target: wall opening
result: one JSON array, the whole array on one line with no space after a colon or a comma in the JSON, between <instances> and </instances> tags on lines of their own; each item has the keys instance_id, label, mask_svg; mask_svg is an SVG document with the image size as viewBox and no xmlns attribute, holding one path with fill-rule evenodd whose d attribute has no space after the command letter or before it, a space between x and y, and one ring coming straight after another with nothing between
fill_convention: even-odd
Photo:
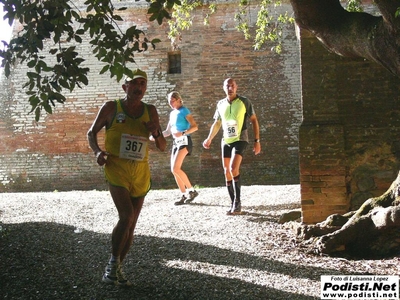
<instances>
[{"instance_id":1,"label":"wall opening","mask_svg":"<svg viewBox=\"0 0 400 300\"><path fill-rule=\"evenodd\" d=\"M180 51L176 51L172 52L169 52L168 55L168 73L171 74L181 74L181 55Z\"/></svg>"}]
</instances>

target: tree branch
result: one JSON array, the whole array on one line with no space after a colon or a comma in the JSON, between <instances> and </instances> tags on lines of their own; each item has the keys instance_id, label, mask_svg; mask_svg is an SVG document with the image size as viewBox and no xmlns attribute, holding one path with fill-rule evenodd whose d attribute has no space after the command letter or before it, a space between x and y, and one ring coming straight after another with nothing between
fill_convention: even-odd
<instances>
[{"instance_id":1,"label":"tree branch","mask_svg":"<svg viewBox=\"0 0 400 300\"><path fill-rule=\"evenodd\" d=\"M300 28L308 30L312 33L331 51L339 55L347 57L361 57L380 64L394 74L400 77L400 38L397 33L400 25L398 18L395 18L395 13L400 4L400 0L380 0L376 1L378 7L382 13L384 17L377 17L366 13L358 12L348 12L343 8L338 0L327 0L323 1L315 0L290 0L294 11L296 22Z\"/></svg>"}]
</instances>

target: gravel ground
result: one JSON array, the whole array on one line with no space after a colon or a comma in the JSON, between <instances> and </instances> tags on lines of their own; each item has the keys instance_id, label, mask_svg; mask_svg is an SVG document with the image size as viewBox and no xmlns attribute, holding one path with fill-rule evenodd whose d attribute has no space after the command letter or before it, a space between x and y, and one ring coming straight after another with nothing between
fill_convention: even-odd
<instances>
[{"instance_id":1,"label":"gravel ground","mask_svg":"<svg viewBox=\"0 0 400 300\"><path fill-rule=\"evenodd\" d=\"M124 270L134 286L127 288L105 285L101 281L102 273L110 254L110 233L118 217L108 191L83 191L40 193L0 193L0 251L1 255L0 294L5 299L204 299L320 299L320 275L400 275L400 257L395 257L383 260L356 260L313 255L308 253L305 247L296 240L295 229L299 226L299 222L278 223L279 215L290 210L300 210L300 185L282 185L277 186L246 186L242 189L244 214L240 216L226 216L228 201L226 188L200 188L198 198L190 205L174 206L173 202L179 197L177 190L152 190L147 197L136 230L134 244L124 263Z\"/></svg>"}]
</instances>

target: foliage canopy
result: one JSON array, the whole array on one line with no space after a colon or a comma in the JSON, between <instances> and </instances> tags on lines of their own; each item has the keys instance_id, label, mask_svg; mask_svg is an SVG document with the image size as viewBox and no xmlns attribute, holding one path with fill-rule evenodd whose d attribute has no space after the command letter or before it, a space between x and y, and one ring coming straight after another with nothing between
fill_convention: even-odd
<instances>
[{"instance_id":1,"label":"foliage canopy","mask_svg":"<svg viewBox=\"0 0 400 300\"><path fill-rule=\"evenodd\" d=\"M22 26L22 30L8 42L2 41L5 47L0 52L2 59L2 66L7 77L11 74L13 66L17 63L25 63L30 70L27 74L28 81L24 85L29 96L29 101L37 121L43 109L48 113L52 113L52 108L56 102L64 103L66 99L61 91L66 90L72 91L77 87L81 87L88 84L88 74L90 69L84 66L84 59L76 49L76 45L89 38L89 43L92 47L92 53L104 66L100 73L109 72L111 77L116 77L118 81L125 75L131 76L132 71L127 67L127 63L134 62L134 53L144 51L158 43L158 39L148 40L143 31L134 26L129 27L124 32L120 26L123 19L118 13L128 8L124 7L115 8L111 0L89 0L85 2L83 8L75 5L74 1L54 0L1 0L5 14L3 19L8 19L9 25L16 19ZM161 23L165 17L170 17L167 11L176 1L163 1L150 3L151 18ZM49 50L45 48L46 40L52 40L51 46ZM46 50L55 61L50 60Z\"/></svg>"},{"instance_id":2,"label":"foliage canopy","mask_svg":"<svg viewBox=\"0 0 400 300\"><path fill-rule=\"evenodd\" d=\"M84 66L85 59L77 49L76 45L88 40L93 54L102 65L101 74L107 73L119 81L125 75L130 76L132 71L126 65L135 62L133 54L154 48L160 40L156 39L149 40L143 31L134 25L124 30L120 27L124 20L119 14L128 8L122 7L119 0L88 0L84 1L62 0L0 0L5 14L4 18L11 25L15 19L22 25L21 30L8 42L2 41L4 47L0 51L2 66L7 77L11 74L14 65L18 63L26 64L29 69L24 87L29 97L31 112L35 112L35 119L39 120L42 111L51 112L56 103L64 103L66 99L63 94L64 90L72 91L88 84L89 68ZM254 38L254 49L259 49L267 41L274 41L275 51L280 53L281 25L295 20L286 13L275 18L270 12L270 7L280 5L280 0L257 0L258 9L255 36L250 35L248 12L251 0L240 0L235 18L237 22L237 29L243 33L246 39ZM192 23L192 10L205 4L200 0L146 0L148 4L149 21L157 21L160 25L167 19L170 29L169 36L171 40L180 38L182 31L189 29ZM211 3L208 11L203 19L206 26L210 17L218 7ZM355 10L359 6L360 0L349 0L349 7ZM126 1L134 5L138 0Z\"/></svg>"}]
</instances>

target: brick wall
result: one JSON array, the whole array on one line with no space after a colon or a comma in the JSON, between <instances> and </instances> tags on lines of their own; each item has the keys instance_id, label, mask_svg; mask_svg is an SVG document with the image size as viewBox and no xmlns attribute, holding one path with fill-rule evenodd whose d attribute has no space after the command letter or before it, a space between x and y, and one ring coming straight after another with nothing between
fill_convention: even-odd
<instances>
[{"instance_id":1,"label":"brick wall","mask_svg":"<svg viewBox=\"0 0 400 300\"><path fill-rule=\"evenodd\" d=\"M192 30L184 32L180 48L182 59L182 74L168 74L168 52L172 50L167 34L168 29L165 24L148 23L145 15L147 8L141 1L135 8L122 12L128 15L129 22L121 24L122 29L134 24L147 33L149 38L158 38L162 40L156 49L136 56L137 65L148 73L148 91L143 101L157 106L162 125L166 126L170 109L166 100L167 93L177 89L183 96L185 105L191 110L200 128L193 136L194 146L193 155L185 160L184 168L194 184L202 186L219 186L224 184L219 145L219 135L215 140L210 151L204 150L201 146L209 131L216 102L225 96L222 87L223 80L229 76L236 78L239 85L238 93L248 97L254 104L259 120L261 130L262 154L255 158L250 148L245 155L242 170L243 185L262 184L291 184L299 182L298 136L301 119L299 45L292 25L284 33L284 51L280 56L271 51L272 44L267 44L262 50L254 51L250 40L246 41L241 33L236 31L233 17L238 8L236 3L219 3L217 13L211 17L209 26L204 27L202 23L203 8L199 8L195 13ZM97 75L102 66L94 58L85 62L92 70L89 77L89 85L66 95L68 102L55 108L53 115L44 115L37 124L33 115L27 113L30 108L22 86L25 81L27 69L21 65L17 66L9 80L2 78L0 96L0 137L2 141L0 145L0 191L41 191L87 189L106 189L101 166L97 166L86 140L86 133L103 102L124 96L121 84L106 75ZM159 153L152 144L150 156L154 188L176 188L169 166L169 152ZM90 53L90 45L78 45L81 53ZM279 9L283 11L291 8L287 5Z\"/></svg>"},{"instance_id":2,"label":"brick wall","mask_svg":"<svg viewBox=\"0 0 400 300\"><path fill-rule=\"evenodd\" d=\"M303 222L308 223L320 222L333 213L343 213L356 209L368 198L378 196L384 193L396 177L400 166L399 162L400 104L400 90L399 79L378 65L361 59L347 59L328 52L318 40L305 31L301 31L302 94L303 102L303 121L299 131L300 141L300 176Z\"/></svg>"}]
</instances>

